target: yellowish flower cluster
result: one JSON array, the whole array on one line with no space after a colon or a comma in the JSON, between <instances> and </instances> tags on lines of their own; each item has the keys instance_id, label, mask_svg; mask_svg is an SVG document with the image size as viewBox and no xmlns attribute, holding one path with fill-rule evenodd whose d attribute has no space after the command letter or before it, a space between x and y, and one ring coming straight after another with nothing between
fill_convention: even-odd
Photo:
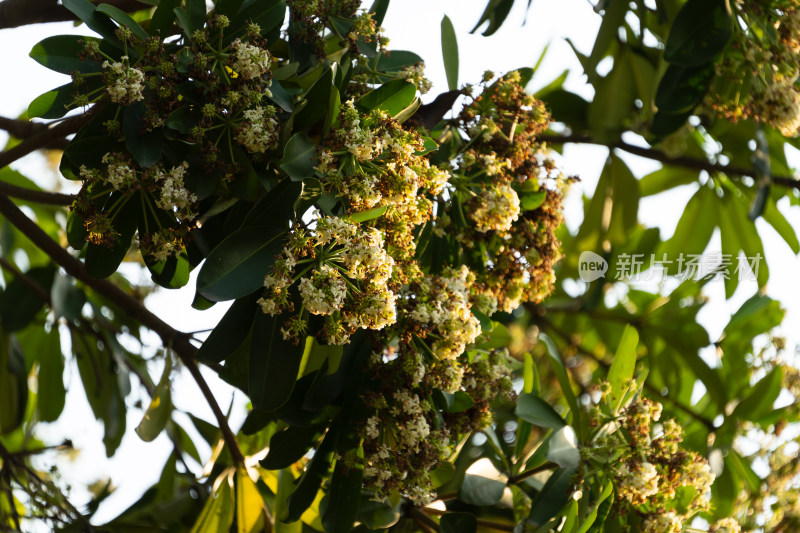
<instances>
[{"instance_id":1,"label":"yellowish flower cluster","mask_svg":"<svg viewBox=\"0 0 800 533\"><path fill-rule=\"evenodd\" d=\"M349 336L358 329L379 330L396 322L396 294L387 284L394 267L394 261L385 250L382 233L375 228L366 228L337 217L318 216L314 230L295 229L290 236L288 243L275 262L272 273L264 279L265 294L258 302L263 312L272 315L294 310L289 291L296 281L301 299L300 320L304 312L325 316L325 340L332 344L346 344L349 340ZM285 338L295 338L304 331L286 327L284 333ZM300 267L304 268L298 275L294 272Z\"/></svg>"},{"instance_id":2,"label":"yellowish flower cluster","mask_svg":"<svg viewBox=\"0 0 800 533\"><path fill-rule=\"evenodd\" d=\"M505 232L511 229L513 222L519 219L520 209L520 202L517 193L509 186L504 183L495 187L487 189L478 194L474 209L470 211L469 216L474 221L476 230L482 233L490 231Z\"/></svg>"},{"instance_id":3,"label":"yellowish flower cluster","mask_svg":"<svg viewBox=\"0 0 800 533\"><path fill-rule=\"evenodd\" d=\"M473 343L481 332L480 322L472 313L469 301L470 288L474 282L474 277L466 266L462 265L460 269L447 271L443 275L425 277L417 284L413 284L401 307L403 315L409 318L409 329L419 332L420 338L424 338L430 335L434 340L430 348L438 359L455 359L463 353L467 345Z\"/></svg>"},{"instance_id":4,"label":"yellowish flower cluster","mask_svg":"<svg viewBox=\"0 0 800 533\"><path fill-rule=\"evenodd\" d=\"M197 217L195 206L198 200L197 196L186 188L184 182L185 173L189 166L186 161L167 172L165 172L156 166L152 175L156 183L160 187L159 196L155 202L158 207L167 211L173 212L178 219L184 221L191 221Z\"/></svg>"}]
</instances>

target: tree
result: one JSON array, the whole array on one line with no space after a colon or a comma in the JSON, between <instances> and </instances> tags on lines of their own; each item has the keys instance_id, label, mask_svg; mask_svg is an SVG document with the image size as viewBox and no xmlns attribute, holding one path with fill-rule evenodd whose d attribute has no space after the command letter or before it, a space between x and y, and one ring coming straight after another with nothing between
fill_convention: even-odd
<instances>
[{"instance_id":1,"label":"tree","mask_svg":"<svg viewBox=\"0 0 800 533\"><path fill-rule=\"evenodd\" d=\"M4 217L1 262L7 284L0 298L0 528L69 531L572 531L791 531L796 528L794 438L785 428L797 420L800 379L776 333L785 311L763 291L769 276L756 219L766 221L797 254L800 243L778 204L797 204L799 188L785 156L800 128L798 74L799 10L786 1L665 0L597 3L603 21L590 54L574 50L595 93L591 102L563 87L564 75L532 95L525 92L538 67L526 67L459 86L457 36L448 18L442 20L442 44L449 89L424 106L419 95L430 89L418 54L387 48L380 26L390 1L378 0L366 10L355 0L217 0L209 11L203 0L91 3L87 0L2 0L2 28L64 19L81 21L96 37L52 35L33 47L31 58L73 80L34 99L23 117L0 121L14 139L0 155L0 213ZM124 438L169 437L173 449L158 483L106 525L91 519L111 487L94 487L92 500L75 503L58 473L40 470L37 456L69 450L72 443L40 441L38 427L63 413L67 367L75 366L94 415L103 424L106 453L112 456ZM138 261L161 289L179 289L197 269L195 309L233 302L206 339L176 330L145 305L149 287L138 287L118 272L124 259ZM563 176L552 152L568 142L606 145L609 157L575 235L562 227L562 198L574 178ZM743 303L715 342L698 320L707 283L721 276L728 298L748 272L762 289ZM63 150L59 171L82 186L76 196L42 190L8 164L41 148ZM638 221L640 199L677 187L694 188L670 238ZM189 374L214 412L213 424L191 414L189 428L172 411L172 378L181 371ZM203 377L201 364L249 396L247 421L236 431ZM505 23L514 0L490 0L475 29L489 36ZM133 435L126 429L132 387L144 388L151 401ZM133 342L146 327L160 337L164 350L150 359ZM635 176L623 154L646 157L663 165L648 176ZM709 271L699 262L718 228L722 253ZM639 275L647 271L669 281L641 286ZM206 461L191 434L205 441L213 452ZM710 345L718 352L715 362L703 355Z\"/></svg>"}]
</instances>

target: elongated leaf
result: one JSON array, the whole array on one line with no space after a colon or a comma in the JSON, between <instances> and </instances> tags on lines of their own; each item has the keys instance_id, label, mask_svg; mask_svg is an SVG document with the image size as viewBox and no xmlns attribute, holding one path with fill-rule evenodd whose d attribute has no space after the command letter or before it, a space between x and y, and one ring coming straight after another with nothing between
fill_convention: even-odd
<instances>
[{"instance_id":1,"label":"elongated leaf","mask_svg":"<svg viewBox=\"0 0 800 533\"><path fill-rule=\"evenodd\" d=\"M218 479L212 492L205 504L197 520L192 528L190 533L212 533L227 532L230 528L233 522L234 516L234 496L229 473L225 471L222 475L224 479Z\"/></svg>"},{"instance_id":2,"label":"elongated leaf","mask_svg":"<svg viewBox=\"0 0 800 533\"><path fill-rule=\"evenodd\" d=\"M627 382L633 378L634 371L636 363L636 350L639 338L637 330L630 325L626 325L621 339L610 368L608 374L607 378L611 386L612 394L617 400L621 400L625 392L625 386Z\"/></svg>"},{"instance_id":3,"label":"elongated leaf","mask_svg":"<svg viewBox=\"0 0 800 533\"><path fill-rule=\"evenodd\" d=\"M10 349L8 337L3 333L0 337L0 435L8 434L21 425L24 418L28 396L27 381L24 362L22 355Z\"/></svg>"},{"instance_id":4,"label":"elongated leaf","mask_svg":"<svg viewBox=\"0 0 800 533\"><path fill-rule=\"evenodd\" d=\"M363 464L348 465L344 460L338 460L335 467L331 482L330 490L323 502L324 510L322 516L322 523L328 533L350 533L357 516L360 502L363 473ZM358 448L357 457L363 457L363 449ZM324 504L327 499L327 506Z\"/></svg>"},{"instance_id":5,"label":"elongated leaf","mask_svg":"<svg viewBox=\"0 0 800 533\"><path fill-rule=\"evenodd\" d=\"M235 496L237 533L255 533L259 531L264 531L265 513L264 501L257 487L250 477L246 469L239 467L236 473L236 498Z\"/></svg>"},{"instance_id":6,"label":"elongated leaf","mask_svg":"<svg viewBox=\"0 0 800 533\"><path fill-rule=\"evenodd\" d=\"M548 442L548 450L546 456L547 460L557 464L562 467L571 469L577 468L580 462L580 453L576 436L574 429L570 426L565 425L552 434Z\"/></svg>"},{"instance_id":7,"label":"elongated leaf","mask_svg":"<svg viewBox=\"0 0 800 533\"><path fill-rule=\"evenodd\" d=\"M774 201L768 201L762 214L762 218L771 225L776 232L780 235L795 254L800 253L800 242L794 229L781 212Z\"/></svg>"},{"instance_id":8,"label":"elongated leaf","mask_svg":"<svg viewBox=\"0 0 800 533\"><path fill-rule=\"evenodd\" d=\"M664 58L671 63L687 67L699 66L709 62L724 50L733 32L733 22L730 8L725 0L688 0L678 13L671 27L664 51Z\"/></svg>"},{"instance_id":9,"label":"elongated leaf","mask_svg":"<svg viewBox=\"0 0 800 533\"><path fill-rule=\"evenodd\" d=\"M312 178L315 174L314 166L317 164L316 149L316 144L309 139L304 133L296 133L290 139L285 147L283 157L279 163L280 168L284 170L290 177L293 181L301 181L306 178Z\"/></svg>"},{"instance_id":10,"label":"elongated leaf","mask_svg":"<svg viewBox=\"0 0 800 533\"><path fill-rule=\"evenodd\" d=\"M63 117L68 111L67 106L73 101L75 88L73 83L70 82L55 89L45 92L34 99L29 105L27 111L28 118L36 118L53 119Z\"/></svg>"},{"instance_id":11,"label":"elongated leaf","mask_svg":"<svg viewBox=\"0 0 800 533\"><path fill-rule=\"evenodd\" d=\"M50 292L55 274L54 266L34 267L24 274L42 290L36 291L25 282L18 278L11 280L6 287L5 291L0 294L0 320L5 331L9 332L21 330L33 321L46 302L46 297Z\"/></svg>"},{"instance_id":12,"label":"elongated leaf","mask_svg":"<svg viewBox=\"0 0 800 533\"><path fill-rule=\"evenodd\" d=\"M378 109L382 110L393 116L399 113L413 101L416 95L417 88L413 83L400 79L390 81L368 93L357 101L357 105L363 112L369 112Z\"/></svg>"},{"instance_id":13,"label":"elongated leaf","mask_svg":"<svg viewBox=\"0 0 800 533\"><path fill-rule=\"evenodd\" d=\"M270 272L275 256L282 250L284 229L261 226L249 226L236 231L225 239L210 252L198 275L197 284L198 292L204 297L212 301L223 301L242 297L262 286L265 275Z\"/></svg>"},{"instance_id":14,"label":"elongated leaf","mask_svg":"<svg viewBox=\"0 0 800 533\"><path fill-rule=\"evenodd\" d=\"M596 68L598 64L607 54L612 44L617 40L618 30L623 23L628 9L628 4L625 2L612 1L607 3L593 48L587 60L583 65L585 73L589 76L590 80L596 76Z\"/></svg>"},{"instance_id":15,"label":"elongated leaf","mask_svg":"<svg viewBox=\"0 0 800 533\"><path fill-rule=\"evenodd\" d=\"M567 424L559 414L546 402L537 396L532 394L522 394L519 398L515 412L516 416L524 420L540 427L546 427L555 429L559 429Z\"/></svg>"},{"instance_id":16,"label":"elongated leaf","mask_svg":"<svg viewBox=\"0 0 800 533\"><path fill-rule=\"evenodd\" d=\"M743 420L756 420L767 413L771 411L774 403L781 391L783 379L783 372L781 367L775 367L769 374L757 382L750 390L747 396L734 410L732 416L737 417Z\"/></svg>"},{"instance_id":17,"label":"elongated leaf","mask_svg":"<svg viewBox=\"0 0 800 533\"><path fill-rule=\"evenodd\" d=\"M454 28L450 18L445 14L441 22L441 40L442 52L448 86L449 90L454 90L458 89L459 59L458 45Z\"/></svg>"},{"instance_id":18,"label":"elongated leaf","mask_svg":"<svg viewBox=\"0 0 800 533\"><path fill-rule=\"evenodd\" d=\"M459 499L464 502L471 505L484 506L495 505L502 497L507 484L502 481L493 479L477 475L467 474L464 479L459 489Z\"/></svg>"},{"instance_id":19,"label":"elongated leaf","mask_svg":"<svg viewBox=\"0 0 800 533\"><path fill-rule=\"evenodd\" d=\"M160 0L154 12L150 23L149 30L152 35L156 35L156 31L164 38L173 26L176 16L174 10L181 5L181 0Z\"/></svg>"},{"instance_id":20,"label":"elongated leaf","mask_svg":"<svg viewBox=\"0 0 800 533\"><path fill-rule=\"evenodd\" d=\"M284 318L271 316L258 312L254 323L250 354L249 387L248 393L255 408L267 411L275 411L288 400L294 388L304 349L303 345L284 340L281 330Z\"/></svg>"},{"instance_id":21,"label":"elongated leaf","mask_svg":"<svg viewBox=\"0 0 800 533\"><path fill-rule=\"evenodd\" d=\"M109 43L121 48L115 34L117 27L106 15L97 13L96 6L87 0L62 0L62 5L73 13L91 29L105 38Z\"/></svg>"},{"instance_id":22,"label":"elongated leaf","mask_svg":"<svg viewBox=\"0 0 800 533\"><path fill-rule=\"evenodd\" d=\"M575 468L559 468L550 476L539 494L533 500L531 504L531 512L529 516L529 521L534 525L542 525L560 512L571 500L572 486L571 480L575 472Z\"/></svg>"},{"instance_id":23,"label":"elongated leaf","mask_svg":"<svg viewBox=\"0 0 800 533\"><path fill-rule=\"evenodd\" d=\"M153 395L151 402L140 423L135 430L138 436L147 443L155 439L165 427L170 418L172 409L170 376L172 368L172 362L170 357L167 357L162 375Z\"/></svg>"},{"instance_id":24,"label":"elongated leaf","mask_svg":"<svg viewBox=\"0 0 800 533\"><path fill-rule=\"evenodd\" d=\"M227 358L240 346L247 336L251 328L256 312L260 312L256 302L261 293L257 291L253 294L236 300L195 354L197 359L205 363L217 363Z\"/></svg>"},{"instance_id":25,"label":"elongated leaf","mask_svg":"<svg viewBox=\"0 0 800 533\"><path fill-rule=\"evenodd\" d=\"M148 33L128 14L115 6L108 4L99 4L96 8L96 12L105 14L121 25L126 27L131 30L134 35L143 41L147 40L149 37Z\"/></svg>"},{"instance_id":26,"label":"elongated leaf","mask_svg":"<svg viewBox=\"0 0 800 533\"><path fill-rule=\"evenodd\" d=\"M36 346L39 360L37 409L42 422L51 422L56 420L64 409L66 392L64 382L64 357L61 350L60 337L58 328L52 328L49 333L40 330L36 332L42 341Z\"/></svg>"},{"instance_id":27,"label":"elongated leaf","mask_svg":"<svg viewBox=\"0 0 800 533\"><path fill-rule=\"evenodd\" d=\"M654 195L679 186L697 182L699 176L699 172L683 168L667 166L663 166L662 168L642 177L639 181L640 192L642 197Z\"/></svg>"},{"instance_id":28,"label":"elongated leaf","mask_svg":"<svg viewBox=\"0 0 800 533\"><path fill-rule=\"evenodd\" d=\"M92 42L100 42L100 40L93 37L74 35L59 35L46 38L35 45L30 52L30 57L42 65L52 70L65 74L71 74L74 70L83 73L99 72L102 68L99 62L87 59L83 61L77 57L84 47L79 41Z\"/></svg>"},{"instance_id":29,"label":"elongated leaf","mask_svg":"<svg viewBox=\"0 0 800 533\"><path fill-rule=\"evenodd\" d=\"M279 470L288 467L296 462L305 455L310 448L319 432L319 427L289 427L284 430L273 435L270 441L269 450L267 456L260 461L261 466L269 470Z\"/></svg>"},{"instance_id":30,"label":"elongated leaf","mask_svg":"<svg viewBox=\"0 0 800 533\"><path fill-rule=\"evenodd\" d=\"M333 451L336 439L336 430L331 430L317 449L311 461L308 465L295 490L289 498L288 503L289 512L286 521L291 522L299 520L303 514L311 505L315 499L324 478L328 473L333 455Z\"/></svg>"},{"instance_id":31,"label":"elongated leaf","mask_svg":"<svg viewBox=\"0 0 800 533\"><path fill-rule=\"evenodd\" d=\"M381 216L386 212L388 206L384 205L384 206L377 207L364 211L353 213L344 217L351 222L358 223L364 222L370 220L372 220Z\"/></svg>"}]
</instances>

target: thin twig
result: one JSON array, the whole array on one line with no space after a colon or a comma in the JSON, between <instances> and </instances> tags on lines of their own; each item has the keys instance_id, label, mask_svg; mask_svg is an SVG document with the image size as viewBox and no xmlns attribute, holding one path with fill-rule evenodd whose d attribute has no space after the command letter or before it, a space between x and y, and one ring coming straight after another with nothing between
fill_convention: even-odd
<instances>
[{"instance_id":1,"label":"thin twig","mask_svg":"<svg viewBox=\"0 0 800 533\"><path fill-rule=\"evenodd\" d=\"M512 485L517 484L539 473L555 469L559 467L559 465L548 461L541 465L521 473L515 476L509 478L507 483L509 486Z\"/></svg>"},{"instance_id":2,"label":"thin twig","mask_svg":"<svg viewBox=\"0 0 800 533\"><path fill-rule=\"evenodd\" d=\"M610 149L616 148L635 155L647 158L667 164L712 173L718 172L731 176L756 176L758 173L757 169L732 165L725 165L687 156L670 156L659 150L634 145L620 140L612 143L605 143L586 135L543 135L536 138L541 142L555 144L575 143L580 144L591 144L608 147ZM773 184L800 190L800 181L792 176L770 176Z\"/></svg>"},{"instance_id":3,"label":"thin twig","mask_svg":"<svg viewBox=\"0 0 800 533\"><path fill-rule=\"evenodd\" d=\"M173 328L150 311L138 300L106 279L97 279L89 275L83 263L76 259L51 238L19 209L7 196L0 195L0 212L11 223L71 276L81 281L115 304L125 313L160 336L165 346L169 346L181 360L197 383L213 412L226 444L229 448L232 458L237 466L244 465L244 459L235 436L194 360L196 349L189 341L189 336Z\"/></svg>"}]
</instances>

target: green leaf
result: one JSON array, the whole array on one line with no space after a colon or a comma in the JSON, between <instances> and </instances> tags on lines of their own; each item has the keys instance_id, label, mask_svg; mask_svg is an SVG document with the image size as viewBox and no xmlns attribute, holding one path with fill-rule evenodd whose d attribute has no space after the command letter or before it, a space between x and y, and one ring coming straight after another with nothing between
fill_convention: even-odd
<instances>
[{"instance_id":1,"label":"green leaf","mask_svg":"<svg viewBox=\"0 0 800 533\"><path fill-rule=\"evenodd\" d=\"M288 179L284 179L269 190L263 198L257 202L245 218L243 226L257 226L288 227L290 222L295 216L295 207L300 196L310 187L310 183L302 183Z\"/></svg>"},{"instance_id":2,"label":"green leaf","mask_svg":"<svg viewBox=\"0 0 800 533\"><path fill-rule=\"evenodd\" d=\"M601 515L601 509L605 503L613 493L613 483L609 480L603 487L602 491L598 497L590 512L586 517L577 532L578 533L585 533L596 524L602 525L605 520L605 515ZM613 498L610 499L613 503ZM598 522L598 517L601 520Z\"/></svg>"},{"instance_id":3,"label":"green leaf","mask_svg":"<svg viewBox=\"0 0 800 533\"><path fill-rule=\"evenodd\" d=\"M496 504L502 497L506 487L505 482L477 475L466 474L459 489L458 499L465 503L478 506L488 506Z\"/></svg>"},{"instance_id":4,"label":"green leaf","mask_svg":"<svg viewBox=\"0 0 800 533\"><path fill-rule=\"evenodd\" d=\"M304 347L284 339L280 331L285 317L274 317L258 312L255 319L251 344L249 374L249 388L248 393L255 408L267 411L275 411L288 400L294 388L302 358Z\"/></svg>"},{"instance_id":5,"label":"green leaf","mask_svg":"<svg viewBox=\"0 0 800 533\"><path fill-rule=\"evenodd\" d=\"M548 440L548 450L546 456L547 460L557 464L562 467L573 469L579 465L581 458L576 435L574 429L570 426L565 425L554 432Z\"/></svg>"},{"instance_id":6,"label":"green leaf","mask_svg":"<svg viewBox=\"0 0 800 533\"><path fill-rule=\"evenodd\" d=\"M413 101L416 95L416 86L412 83L402 79L397 79L388 82L366 94L356 102L357 106L364 112L370 112L377 109L383 110L392 116L397 115Z\"/></svg>"},{"instance_id":7,"label":"green leaf","mask_svg":"<svg viewBox=\"0 0 800 533\"><path fill-rule=\"evenodd\" d=\"M234 500L233 489L228 472L224 472L221 477L216 480L215 485L190 533L217 533L229 531L234 519Z\"/></svg>"},{"instance_id":8,"label":"green leaf","mask_svg":"<svg viewBox=\"0 0 800 533\"><path fill-rule=\"evenodd\" d=\"M295 133L286 144L282 158L279 163L280 168L284 170L290 177L293 181L301 181L306 178L314 177L315 173L314 167L317 163L316 150L316 144L310 140L306 134L302 133Z\"/></svg>"},{"instance_id":9,"label":"green leaf","mask_svg":"<svg viewBox=\"0 0 800 533\"><path fill-rule=\"evenodd\" d=\"M557 429L564 427L566 423L560 415L546 402L537 396L532 394L521 394L519 398L515 411L516 416L536 426Z\"/></svg>"},{"instance_id":10,"label":"green leaf","mask_svg":"<svg viewBox=\"0 0 800 533\"><path fill-rule=\"evenodd\" d=\"M774 403L778 397L782 389L783 379L783 372L781 367L777 366L771 372L761 379L751 388L747 397L738 404L734 410L731 416L744 420L754 421L771 411Z\"/></svg>"},{"instance_id":11,"label":"green leaf","mask_svg":"<svg viewBox=\"0 0 800 533\"><path fill-rule=\"evenodd\" d=\"M42 65L50 69L63 74L70 74L75 71L82 73L100 72L102 66L99 62L87 59L83 61L77 57L83 49L83 45L79 43L80 39L86 42L101 42L98 38L76 35L59 35L46 38L35 45L29 55L33 59Z\"/></svg>"},{"instance_id":12,"label":"green leaf","mask_svg":"<svg viewBox=\"0 0 800 533\"><path fill-rule=\"evenodd\" d=\"M160 161L164 143L164 138L161 130L142 132L141 122L144 115L144 105L141 101L125 108L123 113L122 128L127 149L141 167L149 168Z\"/></svg>"},{"instance_id":13,"label":"green leaf","mask_svg":"<svg viewBox=\"0 0 800 533\"><path fill-rule=\"evenodd\" d=\"M39 363L39 367L37 385L38 389L37 406L39 418L42 422L52 422L56 420L63 410L65 403L64 369L65 369L64 357L61 350L60 336L57 328L52 328L49 333L39 329L36 334L41 340L36 346Z\"/></svg>"},{"instance_id":14,"label":"green leaf","mask_svg":"<svg viewBox=\"0 0 800 533\"><path fill-rule=\"evenodd\" d=\"M591 81L596 75L596 68L599 63L607 54L611 45L617 41L618 37L618 29L624 22L625 16L628 11L628 2L613 1L606 4L605 11L591 52L587 60L583 65L584 71Z\"/></svg>"},{"instance_id":15,"label":"green leaf","mask_svg":"<svg viewBox=\"0 0 800 533\"><path fill-rule=\"evenodd\" d=\"M278 476L278 483L273 512L276 518L274 525L274 533L302 533L303 529L303 522L297 521L286 523L283 520L288 513L287 502L295 483L293 469L289 468L284 468L279 471Z\"/></svg>"},{"instance_id":16,"label":"green leaf","mask_svg":"<svg viewBox=\"0 0 800 533\"><path fill-rule=\"evenodd\" d=\"M110 43L121 49L120 45L115 34L117 27L107 16L96 12L96 6L87 0L62 0L62 5L77 16L81 20L91 29L101 35Z\"/></svg>"},{"instance_id":17,"label":"green leaf","mask_svg":"<svg viewBox=\"0 0 800 533\"><path fill-rule=\"evenodd\" d=\"M67 106L74 100L74 83L70 82L55 89L45 92L34 99L29 105L27 111L28 118L33 118L54 119L63 117L68 111Z\"/></svg>"},{"instance_id":18,"label":"green leaf","mask_svg":"<svg viewBox=\"0 0 800 533\"><path fill-rule=\"evenodd\" d=\"M636 362L636 350L639 339L638 331L630 325L626 325L610 368L609 369L607 378L611 386L611 394L620 403L625 393L626 383L633 378Z\"/></svg>"},{"instance_id":19,"label":"green leaf","mask_svg":"<svg viewBox=\"0 0 800 533\"><path fill-rule=\"evenodd\" d=\"M204 363L217 363L226 359L242 344L250 331L258 307L256 302L261 292L257 291L252 294L236 300L231 306L197 351L195 358Z\"/></svg>"},{"instance_id":20,"label":"green leaf","mask_svg":"<svg viewBox=\"0 0 800 533\"><path fill-rule=\"evenodd\" d=\"M266 519L264 501L256 485L250 477L246 468L238 467L236 473L236 495L235 499L236 513L237 533L256 533L260 531L264 531L264 524Z\"/></svg>"},{"instance_id":21,"label":"green leaf","mask_svg":"<svg viewBox=\"0 0 800 533\"><path fill-rule=\"evenodd\" d=\"M290 466L300 460L307 452L313 444L320 432L319 427L315 426L309 427L289 427L273 435L270 441L268 453L266 457L259 462L262 467L269 470L279 470Z\"/></svg>"},{"instance_id":22,"label":"green leaf","mask_svg":"<svg viewBox=\"0 0 800 533\"><path fill-rule=\"evenodd\" d=\"M0 435L8 434L20 426L24 420L28 396L27 379L24 360L21 354L10 348L8 337L3 332L0 338Z\"/></svg>"},{"instance_id":23,"label":"green leaf","mask_svg":"<svg viewBox=\"0 0 800 533\"><path fill-rule=\"evenodd\" d=\"M294 114L294 131L303 131L309 128L315 124L321 119L327 115L331 101L330 94L333 88L333 72L331 68L327 68L321 72L320 76L305 94L304 103Z\"/></svg>"},{"instance_id":24,"label":"green leaf","mask_svg":"<svg viewBox=\"0 0 800 533\"><path fill-rule=\"evenodd\" d=\"M469 513L461 512L453 512L445 514L441 517L439 527L440 533L475 533L477 530L477 520L475 516Z\"/></svg>"},{"instance_id":25,"label":"green leaf","mask_svg":"<svg viewBox=\"0 0 800 533\"><path fill-rule=\"evenodd\" d=\"M162 375L151 399L151 402L146 411L140 423L135 430L138 436L145 442L151 442L163 431L171 417L172 408L170 375L172 370L172 360L168 355L165 359L165 363Z\"/></svg>"},{"instance_id":26,"label":"green leaf","mask_svg":"<svg viewBox=\"0 0 800 533\"><path fill-rule=\"evenodd\" d=\"M25 282L18 278L12 279L0 296L0 318L5 332L20 331L33 321L46 302L46 294L49 296L55 273L55 268L51 265L43 267L36 267L29 270L25 273L26 277L37 285L42 291L36 291Z\"/></svg>"},{"instance_id":27,"label":"green leaf","mask_svg":"<svg viewBox=\"0 0 800 533\"><path fill-rule=\"evenodd\" d=\"M132 18L127 13L112 5L108 4L99 4L96 8L96 12L105 14L107 15L122 26L124 26L131 30L133 34L141 40L146 41L149 37L148 33Z\"/></svg>"},{"instance_id":28,"label":"green leaf","mask_svg":"<svg viewBox=\"0 0 800 533\"><path fill-rule=\"evenodd\" d=\"M507 17L514 4L514 0L489 0L486 8L478 22L470 33L473 33L486 22L490 22L482 34L484 36L491 36L499 29Z\"/></svg>"},{"instance_id":29,"label":"green leaf","mask_svg":"<svg viewBox=\"0 0 800 533\"><path fill-rule=\"evenodd\" d=\"M86 302L86 296L84 292L75 286L72 279L56 273L51 289L50 296L55 318L65 317L69 320L80 320L82 316L82 311L83 307Z\"/></svg>"},{"instance_id":30,"label":"green leaf","mask_svg":"<svg viewBox=\"0 0 800 533\"><path fill-rule=\"evenodd\" d=\"M778 208L774 200L769 200L762 214L762 218L773 227L773 228L784 240L788 245L794 254L800 254L800 242L794 229Z\"/></svg>"},{"instance_id":31,"label":"green leaf","mask_svg":"<svg viewBox=\"0 0 800 533\"><path fill-rule=\"evenodd\" d=\"M618 61L612 70L603 78L597 79L595 83L595 96L589 107L588 122L590 127L602 141L616 141L625 126L625 121L634 109L635 92L636 88L630 62L626 61Z\"/></svg>"},{"instance_id":32,"label":"green leaf","mask_svg":"<svg viewBox=\"0 0 800 533\"><path fill-rule=\"evenodd\" d=\"M458 45L454 28L452 23L448 16L444 15L441 24L441 40L442 52L448 87L451 90L458 90L458 85L459 59Z\"/></svg>"},{"instance_id":33,"label":"green leaf","mask_svg":"<svg viewBox=\"0 0 800 533\"><path fill-rule=\"evenodd\" d=\"M139 201L137 197L139 193L131 193L124 197L118 193L113 193L106 203L106 209L118 202L124 203L115 214L113 221L114 230L117 234L113 247L90 243L87 247L85 263L87 271L94 278L105 278L115 273L129 250L133 235L138 225Z\"/></svg>"},{"instance_id":34,"label":"green leaf","mask_svg":"<svg viewBox=\"0 0 800 533\"><path fill-rule=\"evenodd\" d=\"M664 113L679 114L691 111L695 106L701 102L709 87L714 75L713 65L709 66L704 65L696 67L685 67L671 64L662 77L656 92L655 103L660 114ZM676 129L685 121L685 117L679 117Z\"/></svg>"},{"instance_id":35,"label":"green leaf","mask_svg":"<svg viewBox=\"0 0 800 533\"><path fill-rule=\"evenodd\" d=\"M523 211L531 211L539 208L546 201L547 192L544 188L538 191L527 192L518 193L520 201L520 206Z\"/></svg>"},{"instance_id":36,"label":"green leaf","mask_svg":"<svg viewBox=\"0 0 800 533\"><path fill-rule=\"evenodd\" d=\"M531 512L528 519L533 525L538 526L543 524L555 516L571 501L572 487L571 479L575 473L575 468L559 468L550 476L541 491L533 500L531 504Z\"/></svg>"},{"instance_id":37,"label":"green leaf","mask_svg":"<svg viewBox=\"0 0 800 533\"><path fill-rule=\"evenodd\" d=\"M341 361L344 349L342 345L324 345L319 343L316 338L310 336L306 338L305 346L300 367L297 378L299 379L304 376L312 373L322 368L326 361L328 362L327 374L332 374L336 372Z\"/></svg>"},{"instance_id":38,"label":"green leaf","mask_svg":"<svg viewBox=\"0 0 800 533\"><path fill-rule=\"evenodd\" d=\"M398 50L393 50L383 54L379 57L375 68L380 72L397 72L406 67L420 63L424 63L423 59L418 55L410 51Z\"/></svg>"},{"instance_id":39,"label":"green leaf","mask_svg":"<svg viewBox=\"0 0 800 533\"><path fill-rule=\"evenodd\" d=\"M263 285L264 276L269 273L276 255L282 250L285 230L281 228L272 228L264 226L249 226L233 232L210 252L199 272L197 280L198 293L212 301L221 301L239 298L252 292Z\"/></svg>"},{"instance_id":40,"label":"green leaf","mask_svg":"<svg viewBox=\"0 0 800 533\"><path fill-rule=\"evenodd\" d=\"M715 214L714 204L717 200L712 192L705 187L701 187L692 197L687 204L679 220L673 236L664 244L664 250L671 259L677 259L682 253L685 257L702 254L710 240L717 222ZM670 267L669 272L675 272Z\"/></svg>"},{"instance_id":41,"label":"green leaf","mask_svg":"<svg viewBox=\"0 0 800 533\"><path fill-rule=\"evenodd\" d=\"M384 205L367 210L350 214L344 217L347 220L354 223L359 223L375 219L383 215L386 211L388 207L387 205Z\"/></svg>"},{"instance_id":42,"label":"green leaf","mask_svg":"<svg viewBox=\"0 0 800 533\"><path fill-rule=\"evenodd\" d=\"M331 481L330 489L321 506L325 506L322 516L322 523L328 533L349 533L358 515L363 477L363 465L359 463L351 465L347 464L343 458L337 461ZM363 459L363 449L358 447L357 456Z\"/></svg>"},{"instance_id":43,"label":"green leaf","mask_svg":"<svg viewBox=\"0 0 800 533\"><path fill-rule=\"evenodd\" d=\"M168 35L175 21L175 14L174 10L181 5L181 0L160 0L154 12L150 22L149 30L152 35L156 35L157 31L163 39Z\"/></svg>"},{"instance_id":44,"label":"green leaf","mask_svg":"<svg viewBox=\"0 0 800 533\"><path fill-rule=\"evenodd\" d=\"M288 516L285 521L291 522L299 520L304 512L311 506L320 488L323 478L327 477L333 455L333 451L337 434L334 429L328 432L309 463L295 490L288 500Z\"/></svg>"},{"instance_id":45,"label":"green leaf","mask_svg":"<svg viewBox=\"0 0 800 533\"><path fill-rule=\"evenodd\" d=\"M642 177L639 181L639 187L642 197L654 195L676 187L698 182L699 176L699 172L679 167L665 166L659 169Z\"/></svg>"},{"instance_id":46,"label":"green leaf","mask_svg":"<svg viewBox=\"0 0 800 533\"><path fill-rule=\"evenodd\" d=\"M725 49L733 33L733 20L728 2L724 0L688 0L683 6L673 21L664 51L664 59L668 62L686 67L694 67L709 63Z\"/></svg>"}]
</instances>

